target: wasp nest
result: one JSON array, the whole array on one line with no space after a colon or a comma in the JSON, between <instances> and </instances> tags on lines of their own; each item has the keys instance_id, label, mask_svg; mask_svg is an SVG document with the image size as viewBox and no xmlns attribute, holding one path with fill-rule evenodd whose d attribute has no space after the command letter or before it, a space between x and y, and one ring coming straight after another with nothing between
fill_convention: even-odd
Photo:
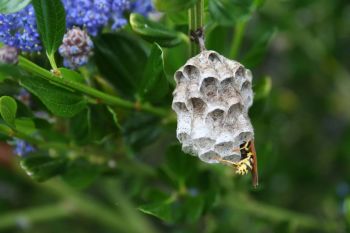
<instances>
[{"instance_id":1,"label":"wasp nest","mask_svg":"<svg viewBox=\"0 0 350 233\"><path fill-rule=\"evenodd\" d=\"M200 54L188 60L186 64L175 73L175 78L177 85L173 94L174 96L172 106L177 115L177 138L182 144L182 148L184 152L197 156L202 160L208 163L217 163L221 159L236 162L242 158L239 149L241 143L254 139L254 132L248 114L248 110L252 104L253 100L252 83L252 75L250 70L246 69L239 63L235 61L227 59L214 51L202 51Z\"/></svg>"}]
</instances>

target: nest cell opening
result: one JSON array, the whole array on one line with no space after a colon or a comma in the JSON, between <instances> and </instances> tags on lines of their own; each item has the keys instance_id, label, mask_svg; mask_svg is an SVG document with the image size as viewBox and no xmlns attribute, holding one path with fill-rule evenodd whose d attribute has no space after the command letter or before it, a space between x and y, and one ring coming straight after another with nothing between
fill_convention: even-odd
<instances>
[{"instance_id":1,"label":"nest cell opening","mask_svg":"<svg viewBox=\"0 0 350 233\"><path fill-rule=\"evenodd\" d=\"M253 139L253 135L252 132L242 132L237 136L236 140L239 141L240 144L244 144L242 143L249 141Z\"/></svg>"},{"instance_id":2,"label":"nest cell opening","mask_svg":"<svg viewBox=\"0 0 350 233\"><path fill-rule=\"evenodd\" d=\"M179 71L176 71L175 76L175 80L177 84L177 85L185 83L187 81L185 76L184 76L183 72Z\"/></svg>"},{"instance_id":3,"label":"nest cell opening","mask_svg":"<svg viewBox=\"0 0 350 233\"><path fill-rule=\"evenodd\" d=\"M208 58L211 62L216 63L221 62L221 60L218 54L213 52L209 54L208 57Z\"/></svg>"},{"instance_id":4,"label":"nest cell opening","mask_svg":"<svg viewBox=\"0 0 350 233\"><path fill-rule=\"evenodd\" d=\"M224 156L231 155L233 152L235 148L234 147L234 143L230 141L226 142L223 142L215 145L214 149L215 151L216 152L222 156Z\"/></svg>"},{"instance_id":5,"label":"nest cell opening","mask_svg":"<svg viewBox=\"0 0 350 233\"><path fill-rule=\"evenodd\" d=\"M219 163L219 162L221 158L219 154L213 151L209 151L207 152L200 155L199 154L199 158L205 162L210 163Z\"/></svg>"},{"instance_id":6,"label":"nest cell opening","mask_svg":"<svg viewBox=\"0 0 350 233\"><path fill-rule=\"evenodd\" d=\"M188 110L185 103L183 102L174 102L172 107L174 111L178 114L184 113L189 111Z\"/></svg>"},{"instance_id":7,"label":"nest cell opening","mask_svg":"<svg viewBox=\"0 0 350 233\"><path fill-rule=\"evenodd\" d=\"M232 105L231 105L228 111L227 118L227 120L226 120L228 124L234 124L237 120L238 116L242 113L242 105L240 103L236 103Z\"/></svg>"},{"instance_id":8,"label":"nest cell opening","mask_svg":"<svg viewBox=\"0 0 350 233\"><path fill-rule=\"evenodd\" d=\"M200 72L196 66L190 65L186 65L183 70L183 71L187 76L190 80L198 79L200 76Z\"/></svg>"},{"instance_id":9,"label":"nest cell opening","mask_svg":"<svg viewBox=\"0 0 350 233\"><path fill-rule=\"evenodd\" d=\"M216 78L212 77L208 77L208 78L203 79L200 89L201 93L207 97L209 99L211 99L217 97L218 93L218 81Z\"/></svg>"},{"instance_id":10,"label":"nest cell opening","mask_svg":"<svg viewBox=\"0 0 350 233\"><path fill-rule=\"evenodd\" d=\"M224 110L220 109L216 109L210 112L209 112L206 118L206 123L213 126L214 128L222 125L224 120L224 114L225 114Z\"/></svg>"},{"instance_id":11,"label":"nest cell opening","mask_svg":"<svg viewBox=\"0 0 350 233\"><path fill-rule=\"evenodd\" d=\"M206 104L203 100L199 98L194 97L189 100L191 101L189 101L193 111L193 114L198 115L198 114L202 114L204 112L206 108Z\"/></svg>"},{"instance_id":12,"label":"nest cell opening","mask_svg":"<svg viewBox=\"0 0 350 233\"><path fill-rule=\"evenodd\" d=\"M238 77L244 77L245 71L245 70L243 66L239 66L237 70L235 72L235 76Z\"/></svg>"},{"instance_id":13,"label":"nest cell opening","mask_svg":"<svg viewBox=\"0 0 350 233\"><path fill-rule=\"evenodd\" d=\"M208 137L202 137L200 138L194 139L193 142L195 148L199 151L204 151L202 150L206 151L210 150L215 142L216 141Z\"/></svg>"}]
</instances>

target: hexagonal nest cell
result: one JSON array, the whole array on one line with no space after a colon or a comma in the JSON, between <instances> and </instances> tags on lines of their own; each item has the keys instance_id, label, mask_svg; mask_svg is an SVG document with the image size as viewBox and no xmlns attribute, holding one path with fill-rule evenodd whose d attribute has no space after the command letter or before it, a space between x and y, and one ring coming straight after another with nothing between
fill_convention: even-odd
<instances>
[{"instance_id":1,"label":"hexagonal nest cell","mask_svg":"<svg viewBox=\"0 0 350 233\"><path fill-rule=\"evenodd\" d=\"M176 87L173 93L174 96L172 106L177 115L177 137L182 146L184 152L197 156L206 163L218 163L220 159L230 160L236 162L242 158L238 149L241 144L254 139L254 131L248 116L248 111L253 102L252 81L252 75L250 71L237 62L226 58L214 51L202 51L200 54L188 60L186 64L175 73Z\"/></svg>"}]
</instances>

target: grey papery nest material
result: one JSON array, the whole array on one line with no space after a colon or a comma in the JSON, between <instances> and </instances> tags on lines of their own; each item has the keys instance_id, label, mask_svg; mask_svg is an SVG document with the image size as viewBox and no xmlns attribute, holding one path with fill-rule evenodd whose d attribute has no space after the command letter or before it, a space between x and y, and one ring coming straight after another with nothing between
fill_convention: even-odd
<instances>
[{"instance_id":1,"label":"grey papery nest material","mask_svg":"<svg viewBox=\"0 0 350 233\"><path fill-rule=\"evenodd\" d=\"M250 70L244 68L240 63L226 58L214 51L202 51L200 54L188 60L186 64L175 73L176 87L173 93L174 96L172 106L177 115L177 138L181 142L183 151L190 154L197 156L206 163L217 163L222 159L230 161L237 162L242 158L238 147L243 143L254 139L254 131L248 115L248 110L253 103L252 80L252 75Z\"/></svg>"}]
</instances>

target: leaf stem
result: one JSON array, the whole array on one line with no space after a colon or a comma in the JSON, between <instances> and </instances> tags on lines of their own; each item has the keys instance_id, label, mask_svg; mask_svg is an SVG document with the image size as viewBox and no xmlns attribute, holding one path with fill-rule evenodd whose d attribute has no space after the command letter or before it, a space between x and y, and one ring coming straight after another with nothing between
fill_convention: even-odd
<instances>
[{"instance_id":1,"label":"leaf stem","mask_svg":"<svg viewBox=\"0 0 350 233\"><path fill-rule=\"evenodd\" d=\"M60 73L57 66L54 56L54 54L48 54L47 52L47 56L49 60L51 66L54 72L55 76L60 76Z\"/></svg>"},{"instance_id":2,"label":"leaf stem","mask_svg":"<svg viewBox=\"0 0 350 233\"><path fill-rule=\"evenodd\" d=\"M66 77L58 77L54 76L51 72L33 63L29 60L21 56L19 58L19 66L25 70L32 73L36 74L42 78L55 83L63 85L72 89L93 97L97 99L97 100L111 106L122 107L120 108L128 109L144 111L159 116L163 117L169 115L168 111L161 108L155 107L149 104L136 104L130 101L122 99L118 97L107 94L84 84L79 83L65 78Z\"/></svg>"},{"instance_id":3,"label":"leaf stem","mask_svg":"<svg viewBox=\"0 0 350 233\"><path fill-rule=\"evenodd\" d=\"M233 42L231 46L230 53L230 58L234 59L237 57L243 38L246 26L247 20L242 20L238 21L235 27L234 33L234 37Z\"/></svg>"}]
</instances>

